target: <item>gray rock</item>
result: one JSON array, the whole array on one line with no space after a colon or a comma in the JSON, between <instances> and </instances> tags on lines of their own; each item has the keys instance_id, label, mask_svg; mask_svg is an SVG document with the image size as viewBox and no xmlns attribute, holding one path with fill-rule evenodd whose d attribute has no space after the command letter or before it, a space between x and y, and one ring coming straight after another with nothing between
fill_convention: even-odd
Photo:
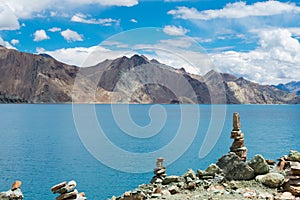
<instances>
[{"instance_id":1,"label":"gray rock","mask_svg":"<svg viewBox=\"0 0 300 200\"><path fill-rule=\"evenodd\" d=\"M250 180L254 178L255 177L254 170L246 163L234 153L232 152L229 153L221 157L217 162L217 166L222 169L224 174L225 174L226 179L231 180Z\"/></svg>"},{"instance_id":2,"label":"gray rock","mask_svg":"<svg viewBox=\"0 0 300 200\"><path fill-rule=\"evenodd\" d=\"M263 157L262 155L258 154L254 156L248 163L248 165L255 171L253 172L257 175L260 175L268 173L270 169L269 170L269 166L266 161Z\"/></svg>"},{"instance_id":3,"label":"gray rock","mask_svg":"<svg viewBox=\"0 0 300 200\"><path fill-rule=\"evenodd\" d=\"M207 174L208 175L214 175L220 172L221 171L219 167L215 164L211 164L205 171Z\"/></svg>"},{"instance_id":4,"label":"gray rock","mask_svg":"<svg viewBox=\"0 0 300 200\"><path fill-rule=\"evenodd\" d=\"M188 169L188 171L182 176L186 179L188 177L189 177L193 180L197 179L196 178L196 175L194 171L192 169Z\"/></svg>"},{"instance_id":5,"label":"gray rock","mask_svg":"<svg viewBox=\"0 0 300 200\"><path fill-rule=\"evenodd\" d=\"M291 150L289 155L288 156L288 160L300 162L300 152L293 150Z\"/></svg>"},{"instance_id":6,"label":"gray rock","mask_svg":"<svg viewBox=\"0 0 300 200\"><path fill-rule=\"evenodd\" d=\"M178 176L169 176L165 177L165 178L162 183L163 185L167 185L173 182L177 182L184 181L184 179L182 177Z\"/></svg>"},{"instance_id":7,"label":"gray rock","mask_svg":"<svg viewBox=\"0 0 300 200\"><path fill-rule=\"evenodd\" d=\"M277 188L283 184L284 180L284 176L282 174L276 173L269 173L265 175L260 175L256 176L255 180L258 182L263 184L271 188Z\"/></svg>"}]
</instances>

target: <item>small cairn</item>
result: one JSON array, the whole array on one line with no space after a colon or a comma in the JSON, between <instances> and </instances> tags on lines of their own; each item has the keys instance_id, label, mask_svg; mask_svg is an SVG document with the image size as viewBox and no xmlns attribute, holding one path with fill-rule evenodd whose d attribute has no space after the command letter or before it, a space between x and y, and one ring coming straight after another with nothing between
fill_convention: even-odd
<instances>
[{"instance_id":1,"label":"small cairn","mask_svg":"<svg viewBox=\"0 0 300 200\"><path fill-rule=\"evenodd\" d=\"M231 132L231 138L235 140L234 141L230 148L230 152L233 152L238 156L244 161L246 161L247 157L247 149L244 145L244 133L239 129L241 128L240 117L238 113L236 111L233 115L233 129Z\"/></svg>"},{"instance_id":2,"label":"small cairn","mask_svg":"<svg viewBox=\"0 0 300 200\"><path fill-rule=\"evenodd\" d=\"M152 179L151 182L153 184L161 184L165 178L166 176L166 168L167 167L163 166L164 158L160 158L162 157L158 158L157 159L156 164L156 168L154 168L154 174L155 174Z\"/></svg>"},{"instance_id":3,"label":"small cairn","mask_svg":"<svg viewBox=\"0 0 300 200\"><path fill-rule=\"evenodd\" d=\"M5 192L1 192L0 195L0 200L22 200L24 197L22 192L20 188L22 184L22 182L18 180L14 182L10 190L9 190Z\"/></svg>"},{"instance_id":4,"label":"small cairn","mask_svg":"<svg viewBox=\"0 0 300 200\"><path fill-rule=\"evenodd\" d=\"M78 193L78 191L76 189L76 182L73 180L68 182L63 182L56 185L51 188L51 190L55 195L56 193L61 194L55 199L58 200L84 200L88 199L86 198L84 193Z\"/></svg>"},{"instance_id":5,"label":"small cairn","mask_svg":"<svg viewBox=\"0 0 300 200\"><path fill-rule=\"evenodd\" d=\"M279 170L285 170L287 176L285 177L284 186L283 186L285 191L292 193L294 196L299 197L300 197L300 153L297 151L295 151L291 150L290 154L281 158L279 164Z\"/></svg>"}]
</instances>

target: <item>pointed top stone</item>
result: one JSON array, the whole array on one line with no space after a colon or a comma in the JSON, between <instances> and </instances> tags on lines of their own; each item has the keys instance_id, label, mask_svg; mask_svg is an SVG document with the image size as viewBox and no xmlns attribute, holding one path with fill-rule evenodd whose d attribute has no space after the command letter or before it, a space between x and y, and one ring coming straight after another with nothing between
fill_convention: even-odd
<instances>
[{"instance_id":1,"label":"pointed top stone","mask_svg":"<svg viewBox=\"0 0 300 200\"><path fill-rule=\"evenodd\" d=\"M239 114L236 112L233 114L233 130L238 131L239 131L241 127L240 118Z\"/></svg>"}]
</instances>

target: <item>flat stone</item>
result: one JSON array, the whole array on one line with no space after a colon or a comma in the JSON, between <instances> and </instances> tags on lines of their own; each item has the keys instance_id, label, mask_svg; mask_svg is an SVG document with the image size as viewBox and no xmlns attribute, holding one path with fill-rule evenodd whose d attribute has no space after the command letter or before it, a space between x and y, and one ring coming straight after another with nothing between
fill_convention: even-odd
<instances>
[{"instance_id":1,"label":"flat stone","mask_svg":"<svg viewBox=\"0 0 300 200\"><path fill-rule=\"evenodd\" d=\"M232 152L245 151L247 151L247 148L245 147L241 147L239 148L231 149Z\"/></svg>"},{"instance_id":2,"label":"flat stone","mask_svg":"<svg viewBox=\"0 0 300 200\"><path fill-rule=\"evenodd\" d=\"M267 164L270 165L274 165L276 162L273 160L266 160Z\"/></svg>"},{"instance_id":3,"label":"flat stone","mask_svg":"<svg viewBox=\"0 0 300 200\"><path fill-rule=\"evenodd\" d=\"M244 147L244 138L240 139L234 140L233 144L231 146L232 149L241 148L239 147Z\"/></svg>"},{"instance_id":4,"label":"flat stone","mask_svg":"<svg viewBox=\"0 0 300 200\"><path fill-rule=\"evenodd\" d=\"M63 194L66 193L73 191L76 187L76 183L73 179L72 181L69 181L66 186L62 187L61 188L56 190L55 193Z\"/></svg>"},{"instance_id":5,"label":"flat stone","mask_svg":"<svg viewBox=\"0 0 300 200\"><path fill-rule=\"evenodd\" d=\"M240 138L240 139L244 138L244 134L240 131L231 131L231 137L229 138L235 139Z\"/></svg>"},{"instance_id":6,"label":"flat stone","mask_svg":"<svg viewBox=\"0 0 300 200\"><path fill-rule=\"evenodd\" d=\"M20 188L22 184L22 182L18 180L16 180L12 185L11 190L14 190Z\"/></svg>"},{"instance_id":7,"label":"flat stone","mask_svg":"<svg viewBox=\"0 0 300 200\"><path fill-rule=\"evenodd\" d=\"M158 198L162 196L162 194L158 193L153 193L151 196L151 198Z\"/></svg>"},{"instance_id":8,"label":"flat stone","mask_svg":"<svg viewBox=\"0 0 300 200\"><path fill-rule=\"evenodd\" d=\"M290 192L295 196L298 197L300 196L300 186L290 186L289 191Z\"/></svg>"},{"instance_id":9,"label":"flat stone","mask_svg":"<svg viewBox=\"0 0 300 200\"><path fill-rule=\"evenodd\" d=\"M256 181L261 183L271 188L277 188L283 184L284 182L284 176L282 174L276 173L269 173L265 175L259 175L255 177Z\"/></svg>"},{"instance_id":10,"label":"flat stone","mask_svg":"<svg viewBox=\"0 0 300 200\"><path fill-rule=\"evenodd\" d=\"M160 169L156 171L153 172L157 175L159 175L164 174L166 171L167 170L163 168L161 169Z\"/></svg>"},{"instance_id":11,"label":"flat stone","mask_svg":"<svg viewBox=\"0 0 300 200\"><path fill-rule=\"evenodd\" d=\"M265 174L269 172L269 166L267 162L265 160L262 155L258 154L254 156L248 163L249 166L253 169L255 174L258 175L260 175Z\"/></svg>"},{"instance_id":12,"label":"flat stone","mask_svg":"<svg viewBox=\"0 0 300 200\"><path fill-rule=\"evenodd\" d=\"M300 175L300 168L298 167L294 167L296 166L292 167L291 166L291 171L292 175Z\"/></svg>"},{"instance_id":13,"label":"flat stone","mask_svg":"<svg viewBox=\"0 0 300 200\"><path fill-rule=\"evenodd\" d=\"M162 184L166 185L171 183L174 182L179 182L185 180L181 177L179 176L169 176L165 177L165 178L162 183Z\"/></svg>"},{"instance_id":14,"label":"flat stone","mask_svg":"<svg viewBox=\"0 0 300 200\"><path fill-rule=\"evenodd\" d=\"M74 191L67 193L62 194L55 199L57 200L61 200L72 199L73 197L73 199L77 197L78 192L79 191L75 190Z\"/></svg>"},{"instance_id":15,"label":"flat stone","mask_svg":"<svg viewBox=\"0 0 300 200\"><path fill-rule=\"evenodd\" d=\"M63 182L53 186L51 189L51 191L54 193L58 193L56 191L61 188L66 186L67 185L66 181Z\"/></svg>"}]
</instances>

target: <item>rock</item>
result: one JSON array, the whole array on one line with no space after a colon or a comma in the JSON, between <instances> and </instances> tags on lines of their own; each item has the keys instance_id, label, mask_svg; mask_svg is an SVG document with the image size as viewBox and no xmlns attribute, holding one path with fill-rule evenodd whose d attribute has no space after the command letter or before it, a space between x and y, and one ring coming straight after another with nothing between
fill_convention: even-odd
<instances>
[{"instance_id":1,"label":"rock","mask_svg":"<svg viewBox=\"0 0 300 200\"><path fill-rule=\"evenodd\" d=\"M295 196L298 197L300 197L300 186L290 186L289 191L290 192Z\"/></svg>"},{"instance_id":2,"label":"rock","mask_svg":"<svg viewBox=\"0 0 300 200\"><path fill-rule=\"evenodd\" d=\"M163 190L162 192L162 196L171 196L171 194L169 190Z\"/></svg>"},{"instance_id":3,"label":"rock","mask_svg":"<svg viewBox=\"0 0 300 200\"><path fill-rule=\"evenodd\" d=\"M229 153L221 157L217 162L217 166L222 169L225 176L228 180L249 180L253 179L255 175L253 169L239 157L234 153L232 152Z\"/></svg>"},{"instance_id":4,"label":"rock","mask_svg":"<svg viewBox=\"0 0 300 200\"><path fill-rule=\"evenodd\" d=\"M175 194L180 192L179 188L176 186L172 186L168 188L168 190L171 194Z\"/></svg>"},{"instance_id":5,"label":"rock","mask_svg":"<svg viewBox=\"0 0 300 200\"><path fill-rule=\"evenodd\" d=\"M254 171L255 175L260 175L265 174L269 172L269 168L268 164L265 160L262 155L258 154L254 156L248 163L248 164Z\"/></svg>"},{"instance_id":6,"label":"rock","mask_svg":"<svg viewBox=\"0 0 300 200\"><path fill-rule=\"evenodd\" d=\"M151 198L158 198L162 196L162 194L158 193L153 193L151 196Z\"/></svg>"},{"instance_id":7,"label":"rock","mask_svg":"<svg viewBox=\"0 0 300 200\"><path fill-rule=\"evenodd\" d=\"M55 191L55 193L63 194L73 191L76 187L76 183L73 179L72 181L69 181L67 185Z\"/></svg>"},{"instance_id":8,"label":"rock","mask_svg":"<svg viewBox=\"0 0 300 200\"><path fill-rule=\"evenodd\" d=\"M196 188L196 183L194 182L189 182L187 185L187 189L192 190Z\"/></svg>"},{"instance_id":9,"label":"rock","mask_svg":"<svg viewBox=\"0 0 300 200\"><path fill-rule=\"evenodd\" d=\"M184 181L184 179L182 177L178 176L169 176L165 177L165 178L162 183L164 185L165 185L169 184L173 182L177 182Z\"/></svg>"},{"instance_id":10,"label":"rock","mask_svg":"<svg viewBox=\"0 0 300 200\"><path fill-rule=\"evenodd\" d=\"M269 173L265 175L259 175L255 177L257 178L255 178L257 182L261 183L271 188L277 188L283 184L284 180L284 176L282 174L276 173Z\"/></svg>"},{"instance_id":11,"label":"rock","mask_svg":"<svg viewBox=\"0 0 300 200\"><path fill-rule=\"evenodd\" d=\"M192 169L188 169L188 171L182 176L186 179L188 177L189 177L193 180L197 179L196 178L196 175L194 171Z\"/></svg>"},{"instance_id":12,"label":"rock","mask_svg":"<svg viewBox=\"0 0 300 200\"><path fill-rule=\"evenodd\" d=\"M300 152L293 150L291 150L289 156L288 154L287 160L300 162Z\"/></svg>"},{"instance_id":13,"label":"rock","mask_svg":"<svg viewBox=\"0 0 300 200\"><path fill-rule=\"evenodd\" d=\"M220 169L216 164L211 164L205 171L206 175L216 175L214 174L220 173L221 170Z\"/></svg>"},{"instance_id":14,"label":"rock","mask_svg":"<svg viewBox=\"0 0 300 200\"><path fill-rule=\"evenodd\" d=\"M295 195L294 197L290 192L285 192L281 194L276 196L274 199L277 200L291 200L295 199Z\"/></svg>"},{"instance_id":15,"label":"rock","mask_svg":"<svg viewBox=\"0 0 300 200\"><path fill-rule=\"evenodd\" d=\"M51 189L51 191L54 193L58 193L56 192L58 189L62 189L61 188L66 186L67 185L66 181L63 182L53 186Z\"/></svg>"},{"instance_id":16,"label":"rock","mask_svg":"<svg viewBox=\"0 0 300 200\"><path fill-rule=\"evenodd\" d=\"M127 192L124 193L124 197L128 197L131 196L131 193L127 191Z\"/></svg>"},{"instance_id":17,"label":"rock","mask_svg":"<svg viewBox=\"0 0 300 200\"><path fill-rule=\"evenodd\" d=\"M270 165L274 165L275 163L275 161L273 160L266 160L267 164Z\"/></svg>"},{"instance_id":18,"label":"rock","mask_svg":"<svg viewBox=\"0 0 300 200\"><path fill-rule=\"evenodd\" d=\"M75 190L74 191L62 194L55 199L57 200L61 200L72 199L76 199L77 197L78 192L79 191Z\"/></svg>"},{"instance_id":19,"label":"rock","mask_svg":"<svg viewBox=\"0 0 300 200\"><path fill-rule=\"evenodd\" d=\"M226 191L225 190L223 186L215 185L217 186L212 186L207 189L207 191L210 191L214 193L215 194L222 194Z\"/></svg>"},{"instance_id":20,"label":"rock","mask_svg":"<svg viewBox=\"0 0 300 200\"><path fill-rule=\"evenodd\" d=\"M300 175L300 167L293 166L292 168L291 166L291 173L294 175Z\"/></svg>"},{"instance_id":21,"label":"rock","mask_svg":"<svg viewBox=\"0 0 300 200\"><path fill-rule=\"evenodd\" d=\"M22 182L18 180L16 180L13 184L11 188L11 190L14 190L20 188L22 184Z\"/></svg>"}]
</instances>

